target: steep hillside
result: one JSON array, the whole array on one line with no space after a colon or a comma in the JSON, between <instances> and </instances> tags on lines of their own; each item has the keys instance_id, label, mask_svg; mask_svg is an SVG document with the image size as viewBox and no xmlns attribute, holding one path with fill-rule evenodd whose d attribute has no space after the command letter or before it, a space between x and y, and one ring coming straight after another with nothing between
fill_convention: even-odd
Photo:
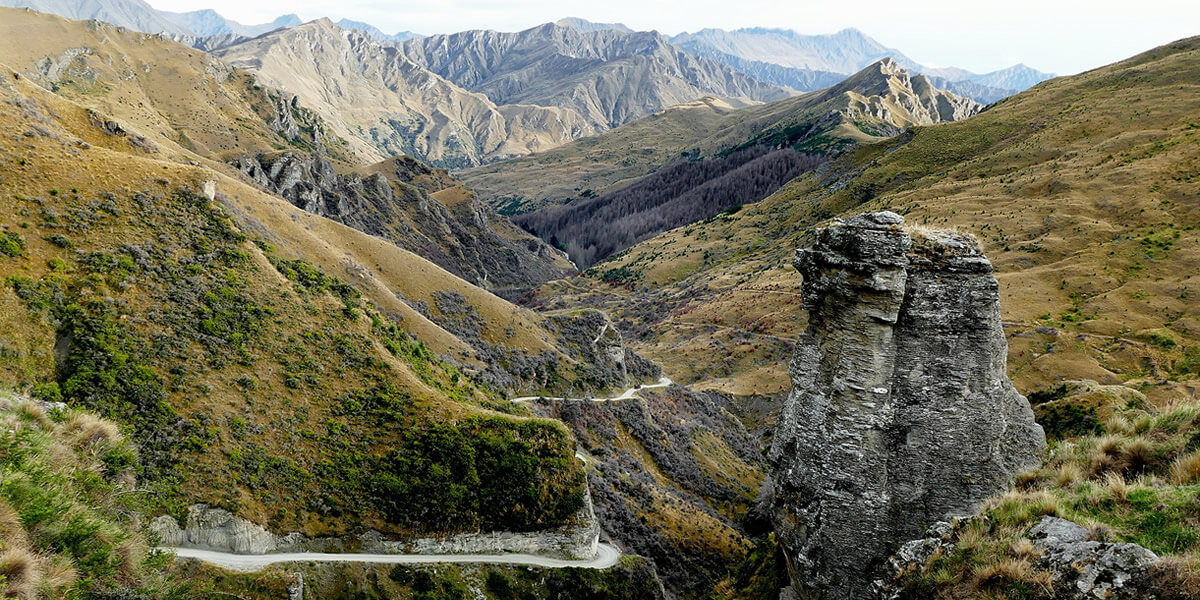
<instances>
[{"instance_id":1,"label":"steep hillside","mask_svg":"<svg viewBox=\"0 0 1200 600\"><path fill-rule=\"evenodd\" d=\"M787 91L759 82L712 61L691 56L671 45L665 37L653 32L625 32L614 29L583 30L551 23L520 32L470 31L447 35L436 35L404 43L404 53L414 61L469 91L482 93L498 104L531 104L571 109L598 131L615 127L662 109L710 95L742 102L770 101L787 97Z\"/></svg>"},{"instance_id":2,"label":"steep hillside","mask_svg":"<svg viewBox=\"0 0 1200 600\"><path fill-rule=\"evenodd\" d=\"M522 105L498 106L482 94L468 92L408 59L396 46L375 41L363 32L340 29L326 18L217 50L217 54L230 64L256 74L265 83L296 95L304 105L322 114L336 134L346 139L359 159L371 163L403 153L445 168L470 166L503 157L547 149L595 131L575 112L559 108Z\"/></svg>"},{"instance_id":3,"label":"steep hillside","mask_svg":"<svg viewBox=\"0 0 1200 600\"><path fill-rule=\"evenodd\" d=\"M574 267L559 252L500 217L444 171L434 170L406 156L361 168L352 173L339 174L329 160L322 156L286 152L243 156L232 164L260 185L305 210L386 239L413 251L476 285L510 298L519 296L542 283L576 272Z\"/></svg>"},{"instance_id":4,"label":"steep hillside","mask_svg":"<svg viewBox=\"0 0 1200 600\"><path fill-rule=\"evenodd\" d=\"M474 211L468 195L447 192L439 196L454 206L446 207L430 195L442 189L423 192L342 182L352 157L345 144L317 114L290 98L263 87L247 74L230 68L210 56L145 34L121 32L110 26L89 27L52 16L4 9L8 16L0 27L7 34L0 46L0 59L21 66L30 79L86 105L100 112L121 116L104 125L115 132L129 128L143 133L126 135L150 155L186 162L198 159L187 151L218 161L209 165L221 169L228 160L272 192L287 188L286 197L298 206L377 235L386 233L382 223L390 223L391 240L478 284L513 294L572 270L556 253L483 208ZM429 171L410 160L402 160L406 171ZM29 34L37 34L37 40L24 43ZM410 178L429 176L412 173Z\"/></svg>"},{"instance_id":5,"label":"steep hillside","mask_svg":"<svg viewBox=\"0 0 1200 600\"><path fill-rule=\"evenodd\" d=\"M355 267L373 238L304 221L296 209L210 171L105 149L86 141L107 135L87 121L87 112L7 73L1 90L7 109L0 124L5 139L22 139L0 166L0 193L12 200L0 210L4 241L0 265L4 352L0 375L6 388L33 389L36 396L91 409L128 427L138 451L137 474L156 495L149 510L176 513L193 501L222 506L278 530L322 534L350 533L367 527L399 534L433 530L534 529L567 521L580 506L583 481L568 432L553 423L503 415L513 406L436 356L427 345L462 344L397 300L372 291L382 278L350 270L353 286L330 274ZM414 256L394 255L387 266L431 286L438 293L456 295L460 314L479 291ZM428 469L451 462L456 484L413 493L423 501L395 501L432 483ZM507 315L509 339L540 334L519 324L524 317L513 308ZM517 457L523 465L489 463L484 455ZM526 494L525 499L490 497L488 491ZM445 440L440 454L428 454L433 438ZM457 484L473 491L450 499ZM215 181L223 207L209 194ZM477 315L475 328L492 328Z\"/></svg>"},{"instance_id":6,"label":"steep hillside","mask_svg":"<svg viewBox=\"0 0 1200 600\"><path fill-rule=\"evenodd\" d=\"M244 176L223 161L287 150L297 155L328 153L341 156L339 139L325 133L323 123L310 111L255 83L251 77L208 56L154 36L5 8L1 27L9 28L0 45L0 57L26 66L21 80L35 82L87 107L85 131L91 144L177 164L202 165L240 180ZM374 281L361 265L374 266L383 282L369 292L375 303L389 311L411 317L410 326L422 328L422 339L439 353L473 363L477 351L490 358L475 365L486 368L485 378L500 386L535 390L545 385L573 385L574 372L546 373L564 358L549 340L554 337L536 326L540 316L514 313L511 305L406 252L368 235L351 235L330 222L294 211L273 213L272 236L298 227L301 232L291 243L315 247L297 252L312 261L322 261L321 253L329 251L324 269ZM487 246L494 235L508 239L514 249L537 242L501 223L462 213L467 195L456 193L445 179L430 172L424 176L414 173L410 185L424 186L428 212L452 215L456 228L477 228L484 239L472 252L497 252ZM617 379L600 377L595 386L623 384L623 375L612 373ZM375 219L393 219L397 207L384 205ZM524 247L515 260L532 260L538 251ZM364 176L389 164L398 168L408 161L364 167ZM462 295L464 302L448 296L439 305L435 292ZM546 264L524 265L535 272L559 259L548 255ZM406 271L383 273L384 266L410 265ZM339 256L336 239L361 248L341 248ZM400 210L417 215L419 205ZM435 318L456 333L433 324ZM511 252L501 252L505 261L513 258ZM463 327L462 320L469 319L475 326ZM369 220L372 215L358 214L355 218ZM105 173L120 173L116 168L105 168ZM265 214L254 214L253 219L263 221ZM458 240L460 251L469 240Z\"/></svg>"},{"instance_id":7,"label":"steep hillside","mask_svg":"<svg viewBox=\"0 0 1200 600\"><path fill-rule=\"evenodd\" d=\"M294 111L283 97L256 84L248 74L233 69L211 56L147 34L119 30L115 26L72 21L54 16L11 9L0 9L0 59L42 86L97 111L98 123L138 146L144 154L166 160L182 161L195 160L194 154L219 159L229 153L306 148L321 134L313 119L306 120L301 111ZM328 151L338 153L338 143L330 138Z\"/></svg>"},{"instance_id":8,"label":"steep hillside","mask_svg":"<svg viewBox=\"0 0 1200 600\"><path fill-rule=\"evenodd\" d=\"M737 110L712 100L673 108L590 139L586 139L544 153L462 172L461 178L503 213L521 213L612 192L675 161L725 157L731 152L759 145L790 147L802 152L835 153L856 143L892 136L906 127L958 119L972 115L982 107L975 102L935 88L922 76L912 76L888 59L872 65L831 88L771 103Z\"/></svg>"},{"instance_id":9,"label":"steep hillside","mask_svg":"<svg viewBox=\"0 0 1200 600\"><path fill-rule=\"evenodd\" d=\"M798 304L799 283L789 264L793 248L805 245L811 226L836 215L886 207L906 215L907 220L975 232L997 269L1010 344L1009 373L1020 390L1028 392L1062 379L1090 379L1142 388L1155 402L1195 396L1200 324L1191 278L1200 264L1200 175L1200 129L1193 102L1200 65L1200 39L1191 38L1079 76L1057 79L1005 100L966 121L913 129L893 139L868 145L792 183L759 204L659 236L590 271L589 276L545 290L538 302L586 304L613 310L623 331L676 380L743 394L779 392L788 384L777 362L805 321ZM579 295L558 300L560 292Z\"/></svg>"}]
</instances>

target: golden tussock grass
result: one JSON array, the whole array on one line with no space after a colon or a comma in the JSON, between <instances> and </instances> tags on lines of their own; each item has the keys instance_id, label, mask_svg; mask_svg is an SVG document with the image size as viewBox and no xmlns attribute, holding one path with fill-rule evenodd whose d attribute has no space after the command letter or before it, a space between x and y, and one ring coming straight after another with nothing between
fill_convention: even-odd
<instances>
[{"instance_id":1,"label":"golden tussock grass","mask_svg":"<svg viewBox=\"0 0 1200 600\"><path fill-rule=\"evenodd\" d=\"M1193 483L1200 478L1200 451L1194 451L1175 460L1171 467L1170 474L1170 480L1177 485L1184 485Z\"/></svg>"},{"instance_id":2,"label":"golden tussock grass","mask_svg":"<svg viewBox=\"0 0 1200 600\"><path fill-rule=\"evenodd\" d=\"M1072 486L1084 479L1082 470L1077 464L1071 463L1065 463L1060 466L1053 479L1054 485L1061 488L1067 488Z\"/></svg>"},{"instance_id":3,"label":"golden tussock grass","mask_svg":"<svg viewBox=\"0 0 1200 600\"><path fill-rule=\"evenodd\" d=\"M1029 587L1049 591L1053 583L1050 572L1035 569L1032 562L1027 558L1005 558L974 568L970 584L972 589L982 591L998 588L1007 588L1015 584L1023 584Z\"/></svg>"},{"instance_id":4,"label":"golden tussock grass","mask_svg":"<svg viewBox=\"0 0 1200 600\"><path fill-rule=\"evenodd\" d=\"M1105 482L1110 493L1113 499L1122 503L1127 501L1127 497L1131 487L1127 482L1123 476L1118 473L1112 472L1106 475Z\"/></svg>"},{"instance_id":5,"label":"golden tussock grass","mask_svg":"<svg viewBox=\"0 0 1200 600\"><path fill-rule=\"evenodd\" d=\"M97 447L111 448L119 445L124 440L118 428L114 423L102 419L90 413L76 412L70 416L63 426L63 432L72 447L78 450L85 450Z\"/></svg>"},{"instance_id":6,"label":"golden tussock grass","mask_svg":"<svg viewBox=\"0 0 1200 600\"><path fill-rule=\"evenodd\" d=\"M37 592L43 578L43 560L29 549L21 547L11 547L0 553L0 574L7 588L6 595L24 600L37 598Z\"/></svg>"}]
</instances>

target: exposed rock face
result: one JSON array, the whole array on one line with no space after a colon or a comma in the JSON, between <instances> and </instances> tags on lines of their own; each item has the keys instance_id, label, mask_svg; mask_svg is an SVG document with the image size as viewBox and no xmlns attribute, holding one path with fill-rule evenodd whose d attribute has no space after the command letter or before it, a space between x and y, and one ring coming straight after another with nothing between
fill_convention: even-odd
<instances>
[{"instance_id":1,"label":"exposed rock face","mask_svg":"<svg viewBox=\"0 0 1200 600\"><path fill-rule=\"evenodd\" d=\"M398 46L375 40L367 33L339 28L326 18L295 27L279 30L214 51L228 63L256 74L262 83L298 95L302 104L320 113L335 134L347 141L352 152L365 160L380 160L400 154L415 156L442 167L457 168L547 149L597 131L575 111L554 106L522 104L498 104L482 94L468 92L406 57Z\"/></svg>"},{"instance_id":2,"label":"exposed rock face","mask_svg":"<svg viewBox=\"0 0 1200 600\"><path fill-rule=\"evenodd\" d=\"M570 427L588 461L590 488L599 520L606 535L628 553L650 558L666 585L678 597L701 596L727 575L730 563L738 555L728 547L746 547L751 543L739 520L730 515L740 514L751 503L765 474L759 446L736 417L723 408L728 400L716 391L697 392L678 385L663 389L643 390L633 399L605 403L547 400L528 403L535 414L561 420Z\"/></svg>"},{"instance_id":3,"label":"exposed rock face","mask_svg":"<svg viewBox=\"0 0 1200 600\"><path fill-rule=\"evenodd\" d=\"M381 533L369 531L355 538L322 538L310 539L296 532L278 536L255 523L237 516L226 510L199 504L190 506L184 528L170 515L161 515L150 522L150 529L158 536L161 546L196 548L240 554L263 554L280 552L309 551L428 554L487 554L522 553L570 559L590 559L596 556L600 530L589 493L584 506L567 525L551 530L523 532L481 532L442 537L416 538L404 540L387 540Z\"/></svg>"},{"instance_id":4,"label":"exposed rock face","mask_svg":"<svg viewBox=\"0 0 1200 600\"><path fill-rule=\"evenodd\" d=\"M804 276L804 303L810 323L799 339L791 370L794 387L783 409L770 455L775 491L773 522L788 559L793 586L801 597L858 599L869 595L871 583L899 544L918 537L935 521L972 514L980 501L1010 486L1013 474L1036 465L1046 442L1026 399L1017 392L1006 376L1006 341L1001 328L997 281L972 237L954 233L905 231L901 216L886 212L857 216L822 230L813 248L799 252L794 263Z\"/></svg>"},{"instance_id":5,"label":"exposed rock face","mask_svg":"<svg viewBox=\"0 0 1200 600\"><path fill-rule=\"evenodd\" d=\"M259 184L305 210L389 240L433 262L472 283L511 299L548 280L559 278L572 271L562 254L494 213L442 171L433 169L404 156L364 168L362 173L339 174L324 156L286 152L278 154L240 157L232 164ZM448 206L433 197L444 190L455 202Z\"/></svg>"},{"instance_id":6,"label":"exposed rock face","mask_svg":"<svg viewBox=\"0 0 1200 600\"><path fill-rule=\"evenodd\" d=\"M158 535L162 545L176 547L190 547L244 554L261 554L272 552L301 549L307 540L297 532L284 536L279 536L252 522L238 517L226 510L198 504L189 507L186 526L182 529L175 519L167 515L159 516L150 523L151 530Z\"/></svg>"},{"instance_id":7,"label":"exposed rock face","mask_svg":"<svg viewBox=\"0 0 1200 600\"><path fill-rule=\"evenodd\" d=\"M525 532L478 532L435 538L419 538L401 541L387 541L375 536L362 536L362 549L367 552L425 554L493 554L518 553L569 559L591 559L597 555L600 532L600 526L594 512L591 497L589 492L585 497L585 504L572 523L552 530Z\"/></svg>"},{"instance_id":8,"label":"exposed rock face","mask_svg":"<svg viewBox=\"0 0 1200 600\"><path fill-rule=\"evenodd\" d=\"M1151 582L1150 567L1159 559L1154 553L1140 545L1129 543L1109 543L1089 540L1089 531L1070 521L1055 517L1044 517L1042 521L1030 530L1029 537L1042 552L1040 563L1054 574L1055 598L1082 600L1097 598L1112 600L1130 600L1146 598Z\"/></svg>"},{"instance_id":9,"label":"exposed rock face","mask_svg":"<svg viewBox=\"0 0 1200 600\"><path fill-rule=\"evenodd\" d=\"M823 93L829 95L845 94L847 105L844 111L851 121L876 121L897 126L901 128L913 125L922 125L961 120L977 114L983 108L982 104L968 98L937 88L923 75L912 75L892 59L884 59L871 65ZM899 133L901 129L897 129L887 135Z\"/></svg>"}]
</instances>

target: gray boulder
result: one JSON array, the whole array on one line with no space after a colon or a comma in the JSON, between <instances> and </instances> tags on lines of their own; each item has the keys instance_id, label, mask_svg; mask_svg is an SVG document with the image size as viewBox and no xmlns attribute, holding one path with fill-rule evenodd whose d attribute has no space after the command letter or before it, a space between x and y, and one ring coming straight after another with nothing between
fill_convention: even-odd
<instances>
[{"instance_id":1,"label":"gray boulder","mask_svg":"<svg viewBox=\"0 0 1200 600\"><path fill-rule=\"evenodd\" d=\"M781 412L770 457L776 493L772 512L776 533L786 555L793 588L801 598L863 598L871 595L872 581L885 573L888 558L903 542L917 538L935 522L973 514L979 502L1009 487L1015 474L1037 465L1046 442L1026 399L1017 392L1006 375L1007 344L1001 325L997 280L974 238L961 233L906 230L899 214L883 212L856 216L821 230L813 248L798 252L794 264L804 277L803 293L810 324L799 338L791 368L793 389Z\"/></svg>"},{"instance_id":2,"label":"gray boulder","mask_svg":"<svg viewBox=\"0 0 1200 600\"><path fill-rule=\"evenodd\" d=\"M1108 543L1089 540L1089 532L1077 524L1060 518L1048 516L1030 530L1029 537L1041 552L1040 564L1054 575L1055 597L1065 600L1129 600L1149 598L1152 585L1151 566L1159 560L1153 552L1139 545L1130 543Z\"/></svg>"}]
</instances>

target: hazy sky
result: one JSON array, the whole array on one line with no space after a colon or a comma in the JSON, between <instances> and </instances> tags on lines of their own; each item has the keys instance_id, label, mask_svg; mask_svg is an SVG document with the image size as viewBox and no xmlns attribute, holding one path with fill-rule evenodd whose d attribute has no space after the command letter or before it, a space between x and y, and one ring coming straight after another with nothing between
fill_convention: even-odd
<instances>
[{"instance_id":1,"label":"hazy sky","mask_svg":"<svg viewBox=\"0 0 1200 600\"><path fill-rule=\"evenodd\" d=\"M981 73L1022 62L1044 71L1071 74L1113 62L1179 38L1200 35L1200 0L1077 1L1043 0L922 1L858 0L852 2L799 0L698 0L676 1L634 0L507 0L499 3L480 0L430 0L390 2L383 0L343 0L335 3L319 0L149 0L155 8L180 12L210 7L227 17L246 24L266 23L281 14L295 13L306 20L327 16L335 20L345 18L368 22L389 33L406 29L424 34L445 33L482 28L515 31L570 15L598 22L621 22L637 30L657 30L668 35L710 27L729 29L757 26L788 28L807 34L830 33L851 26L927 65L960 67Z\"/></svg>"}]
</instances>

